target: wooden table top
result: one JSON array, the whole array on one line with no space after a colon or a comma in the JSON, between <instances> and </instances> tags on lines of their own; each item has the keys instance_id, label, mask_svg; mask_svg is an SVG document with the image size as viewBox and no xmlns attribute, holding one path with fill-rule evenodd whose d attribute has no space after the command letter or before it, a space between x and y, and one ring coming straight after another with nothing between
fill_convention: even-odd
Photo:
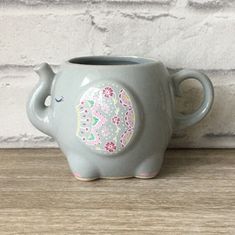
<instances>
[{"instance_id":1,"label":"wooden table top","mask_svg":"<svg viewBox=\"0 0 235 235\"><path fill-rule=\"evenodd\" d=\"M66 160L58 149L13 149L5 150L1 149L0 154L0 234L115 234L220 234L235 234L235 150L167 150L165 160L160 174L157 178L149 180L134 179L116 180L99 180L91 182L81 182L75 179L70 172Z\"/></svg>"}]
</instances>

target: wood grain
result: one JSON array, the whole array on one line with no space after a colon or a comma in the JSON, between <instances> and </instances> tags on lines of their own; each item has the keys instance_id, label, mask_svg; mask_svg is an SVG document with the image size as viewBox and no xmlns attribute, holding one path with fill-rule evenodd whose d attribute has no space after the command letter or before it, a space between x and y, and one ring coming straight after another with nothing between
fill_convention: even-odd
<instances>
[{"instance_id":1,"label":"wood grain","mask_svg":"<svg viewBox=\"0 0 235 235\"><path fill-rule=\"evenodd\" d=\"M0 151L0 234L140 234L235 234L235 150L171 150L167 151L164 165L160 174L156 179L148 180L133 179L119 180L102 180L91 182L81 182L75 179L70 172L66 160L58 149L9 149Z\"/></svg>"}]
</instances>

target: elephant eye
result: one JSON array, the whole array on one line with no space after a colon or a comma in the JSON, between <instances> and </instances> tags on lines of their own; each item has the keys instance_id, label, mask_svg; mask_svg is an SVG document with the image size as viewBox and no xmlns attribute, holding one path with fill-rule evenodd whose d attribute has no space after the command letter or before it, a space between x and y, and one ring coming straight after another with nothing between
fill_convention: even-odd
<instances>
[{"instance_id":1,"label":"elephant eye","mask_svg":"<svg viewBox=\"0 0 235 235\"><path fill-rule=\"evenodd\" d=\"M55 98L55 101L58 102L62 102L64 99L64 97L62 96L59 98Z\"/></svg>"}]
</instances>

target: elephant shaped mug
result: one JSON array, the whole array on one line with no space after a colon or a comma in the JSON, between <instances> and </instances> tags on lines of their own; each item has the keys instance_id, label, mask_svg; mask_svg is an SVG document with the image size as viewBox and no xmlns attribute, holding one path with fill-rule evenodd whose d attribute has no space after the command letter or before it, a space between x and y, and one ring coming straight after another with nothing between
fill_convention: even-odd
<instances>
[{"instance_id":1,"label":"elephant shaped mug","mask_svg":"<svg viewBox=\"0 0 235 235\"><path fill-rule=\"evenodd\" d=\"M112 178L116 179L132 177L143 178L152 178L157 175L162 165L164 154L172 134L173 129L183 128L195 124L208 114L213 102L213 85L206 75L192 70L182 70L172 75L169 74L167 68L159 61L137 57L88 56L71 59L63 64L56 75L46 62L34 68L40 77L40 81L33 91L27 104L27 111L29 119L35 127L56 140L67 159L72 172L76 178L86 181L102 178ZM184 80L192 78L198 80L203 87L204 97L201 106L192 114L184 115L177 112L175 106L175 96L179 95L179 86ZM48 96L52 96L49 106L45 105L45 101Z\"/></svg>"}]
</instances>

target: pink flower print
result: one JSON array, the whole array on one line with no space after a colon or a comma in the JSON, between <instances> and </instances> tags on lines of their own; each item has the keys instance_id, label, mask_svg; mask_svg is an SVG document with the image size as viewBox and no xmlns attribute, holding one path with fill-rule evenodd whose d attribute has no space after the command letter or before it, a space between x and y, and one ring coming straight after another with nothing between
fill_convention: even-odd
<instances>
[{"instance_id":1,"label":"pink flower print","mask_svg":"<svg viewBox=\"0 0 235 235\"><path fill-rule=\"evenodd\" d=\"M112 121L114 124L119 125L120 123L120 118L118 116L114 116L112 119Z\"/></svg>"},{"instance_id":2,"label":"pink flower print","mask_svg":"<svg viewBox=\"0 0 235 235\"><path fill-rule=\"evenodd\" d=\"M107 142L105 145L105 147L106 151L110 152L114 152L116 149L116 145L112 142Z\"/></svg>"},{"instance_id":3,"label":"pink flower print","mask_svg":"<svg viewBox=\"0 0 235 235\"><path fill-rule=\"evenodd\" d=\"M113 97L113 89L110 87L105 87L103 90L103 95L107 98L111 97L112 95Z\"/></svg>"}]
</instances>

